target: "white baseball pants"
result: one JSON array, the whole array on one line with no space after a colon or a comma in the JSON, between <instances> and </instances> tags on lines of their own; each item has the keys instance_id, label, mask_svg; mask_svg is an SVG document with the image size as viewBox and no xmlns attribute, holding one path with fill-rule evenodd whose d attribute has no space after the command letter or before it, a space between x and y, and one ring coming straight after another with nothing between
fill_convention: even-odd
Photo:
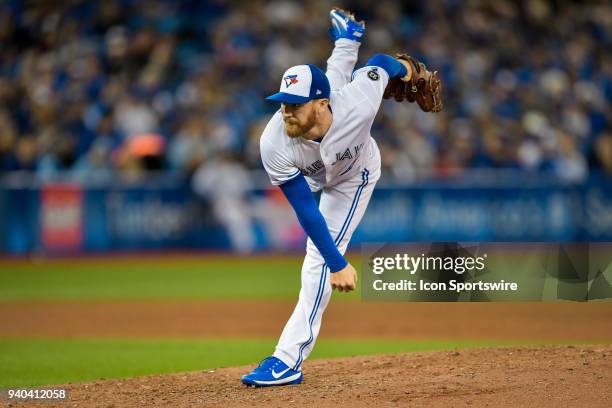
<instances>
[{"instance_id":1,"label":"white baseball pants","mask_svg":"<svg viewBox=\"0 0 612 408\"><path fill-rule=\"evenodd\" d=\"M303 361L309 356L315 344L321 325L323 314L328 304L332 292L330 280L330 271L321 255L312 241L308 238L307 249L301 272L301 288L297 304L283 331L273 355L295 370L299 370ZM358 175L335 186L323 189L319 205L319 209L324 217L330 232L340 252L344 254L354 231L363 217L376 183L380 177L380 158L377 148L370 165L365 167Z\"/></svg>"}]
</instances>

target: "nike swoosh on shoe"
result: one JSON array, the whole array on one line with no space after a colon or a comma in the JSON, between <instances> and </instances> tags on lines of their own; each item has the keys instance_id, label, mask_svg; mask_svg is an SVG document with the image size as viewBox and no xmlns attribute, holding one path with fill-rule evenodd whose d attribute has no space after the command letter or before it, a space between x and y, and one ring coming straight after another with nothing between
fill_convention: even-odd
<instances>
[{"instance_id":1,"label":"nike swoosh on shoe","mask_svg":"<svg viewBox=\"0 0 612 408\"><path fill-rule=\"evenodd\" d=\"M273 369L271 373L274 378L277 379L279 378L288 371L289 371L290 368L288 368L278 373L276 373Z\"/></svg>"}]
</instances>

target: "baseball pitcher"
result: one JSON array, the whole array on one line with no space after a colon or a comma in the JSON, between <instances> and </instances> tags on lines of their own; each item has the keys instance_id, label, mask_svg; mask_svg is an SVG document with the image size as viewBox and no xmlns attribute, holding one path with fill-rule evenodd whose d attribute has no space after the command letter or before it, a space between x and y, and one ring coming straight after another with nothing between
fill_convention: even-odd
<instances>
[{"instance_id":1,"label":"baseball pitcher","mask_svg":"<svg viewBox=\"0 0 612 408\"><path fill-rule=\"evenodd\" d=\"M294 209L300 223L308 236L306 253L301 272L301 287L298 302L282 333L273 355L263 360L258 367L241 379L244 384L254 386L274 386L300 383L303 377L301 366L314 347L321 325L322 317L334 289L347 292L355 289L357 278L355 269L343 256L353 233L362 218L381 172L380 153L370 131L383 97L402 101L417 102L424 111L441 111L440 82L436 72L430 73L423 64L406 55L390 56L379 53L370 58L364 67L353 72L360 44L365 34L365 23L356 21L352 14L340 9L330 11L332 26L330 31L335 41L335 47L328 61L326 74L314 65L300 65L289 68L282 77L279 92L265 99L280 103L280 108L269 121L261 137L260 146L262 161L272 183L279 186ZM321 190L321 197L318 207L312 192Z\"/></svg>"}]
</instances>

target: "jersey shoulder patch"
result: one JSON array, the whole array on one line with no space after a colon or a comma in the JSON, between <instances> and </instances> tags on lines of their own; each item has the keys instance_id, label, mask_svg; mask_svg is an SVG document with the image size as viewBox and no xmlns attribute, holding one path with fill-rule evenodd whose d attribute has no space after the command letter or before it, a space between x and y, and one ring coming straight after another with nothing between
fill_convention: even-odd
<instances>
[{"instance_id":1,"label":"jersey shoulder patch","mask_svg":"<svg viewBox=\"0 0 612 408\"><path fill-rule=\"evenodd\" d=\"M380 76L378 72L378 68L371 68L367 73L368 78L373 81L375 81L379 80Z\"/></svg>"}]
</instances>

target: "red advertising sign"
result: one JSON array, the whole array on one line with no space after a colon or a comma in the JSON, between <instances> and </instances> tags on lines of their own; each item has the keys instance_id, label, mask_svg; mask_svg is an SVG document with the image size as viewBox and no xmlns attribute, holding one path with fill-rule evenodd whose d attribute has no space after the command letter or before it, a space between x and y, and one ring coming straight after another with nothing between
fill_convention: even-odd
<instances>
[{"instance_id":1,"label":"red advertising sign","mask_svg":"<svg viewBox=\"0 0 612 408\"><path fill-rule=\"evenodd\" d=\"M42 187L41 196L42 201L40 209L41 213L40 222L42 242L45 249L52 250L75 250L80 248L82 241L82 215L83 211L82 200L82 191L79 185L61 184L50 184Z\"/></svg>"}]
</instances>

